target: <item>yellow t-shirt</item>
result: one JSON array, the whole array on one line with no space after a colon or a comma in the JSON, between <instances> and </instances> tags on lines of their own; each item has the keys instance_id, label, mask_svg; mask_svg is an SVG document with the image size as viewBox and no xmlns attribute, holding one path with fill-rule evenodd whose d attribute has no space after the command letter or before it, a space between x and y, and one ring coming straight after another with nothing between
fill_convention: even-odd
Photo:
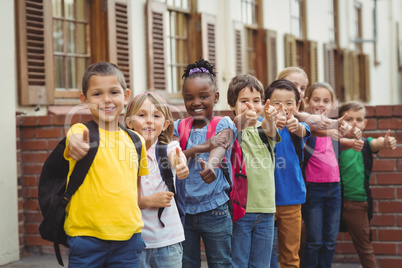
<instances>
[{"instance_id":1,"label":"yellow t-shirt","mask_svg":"<svg viewBox=\"0 0 402 268\"><path fill-rule=\"evenodd\" d=\"M99 128L100 140L98 151L83 183L72 197L66 209L66 218L64 226L67 235L72 236L89 236L98 238L104 240L111 240L122 241L130 239L133 234L141 232L143 225L141 214L138 203L138 199L137 182L138 176L143 176L148 174L145 140L139 135L142 143L141 160L140 168L138 171L138 155L133 143L129 136L125 131L121 130L114 132L107 131ZM82 133L86 127L82 124L74 124L67 133L67 144L72 133ZM68 180L75 165L77 162L67 156L68 148L67 146L64 155L70 164L70 168Z\"/></svg>"}]
</instances>

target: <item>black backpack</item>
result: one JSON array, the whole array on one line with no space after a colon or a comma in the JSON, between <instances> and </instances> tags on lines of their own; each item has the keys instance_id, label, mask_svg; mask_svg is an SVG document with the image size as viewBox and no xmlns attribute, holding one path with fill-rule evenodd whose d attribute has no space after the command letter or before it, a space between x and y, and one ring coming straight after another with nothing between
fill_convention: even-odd
<instances>
[{"instance_id":1,"label":"black backpack","mask_svg":"<svg viewBox=\"0 0 402 268\"><path fill-rule=\"evenodd\" d=\"M60 252L59 244L67 246L67 236L64 230L65 212L65 208L73 195L83 182L97 152L99 144L99 131L98 126L94 121L90 121L83 124L89 129L90 148L87 154L84 158L77 162L70 177L70 181L66 190L67 177L69 170L69 163L64 157L64 153L66 145L66 136L61 140L46 160L42 168L38 189L38 200L43 216L43 220L39 227L39 231L43 239L53 242L58 263L64 267ZM135 145L138 154L138 158L140 162L142 144L138 135L131 131L129 131L120 124L119 127L127 132Z\"/></svg>"}]
</instances>

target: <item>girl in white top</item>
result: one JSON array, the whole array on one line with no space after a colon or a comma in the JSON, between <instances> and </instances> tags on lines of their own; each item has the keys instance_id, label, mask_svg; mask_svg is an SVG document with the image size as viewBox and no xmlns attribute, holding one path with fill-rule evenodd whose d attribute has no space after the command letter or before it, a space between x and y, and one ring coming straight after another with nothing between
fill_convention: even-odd
<instances>
[{"instance_id":1,"label":"girl in white top","mask_svg":"<svg viewBox=\"0 0 402 268\"><path fill-rule=\"evenodd\" d=\"M146 244L145 250L141 253L140 262L140 267L170 267L174 268L181 267L183 254L181 242L184 241L184 232L175 200L174 195L168 188L161 174L156 155L156 148L159 142L167 145L167 153L174 183L176 174L178 179L185 179L189 173L185 156L181 151L178 141L171 141L174 127L172 114L163 98L155 93L147 92L134 97L129 105L125 116L127 127L134 130L144 137L146 144L149 175L141 177L141 195L140 206L144 223L144 227L142 230L142 237ZM162 213L158 218L158 212L160 208L164 208Z\"/></svg>"}]
</instances>

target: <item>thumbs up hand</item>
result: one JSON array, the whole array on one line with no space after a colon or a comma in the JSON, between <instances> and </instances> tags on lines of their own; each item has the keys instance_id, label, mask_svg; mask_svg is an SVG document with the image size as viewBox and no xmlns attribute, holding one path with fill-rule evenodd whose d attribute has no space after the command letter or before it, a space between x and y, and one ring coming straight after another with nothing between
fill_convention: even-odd
<instances>
[{"instance_id":1,"label":"thumbs up hand","mask_svg":"<svg viewBox=\"0 0 402 268\"><path fill-rule=\"evenodd\" d=\"M68 141L68 156L77 161L81 160L88 152L90 147L89 145L90 141L89 136L89 130L85 128L82 134L74 133L76 134L72 133Z\"/></svg>"},{"instance_id":2,"label":"thumbs up hand","mask_svg":"<svg viewBox=\"0 0 402 268\"><path fill-rule=\"evenodd\" d=\"M246 122L246 126L254 126L256 123L258 119L257 113L256 112L253 106L248 102L246 102L247 109L242 113L245 114Z\"/></svg>"},{"instance_id":3,"label":"thumbs up hand","mask_svg":"<svg viewBox=\"0 0 402 268\"><path fill-rule=\"evenodd\" d=\"M266 120L267 118L268 122L275 122L277 114L277 111L274 106L270 105L270 100L268 99L265 104L264 107L264 115Z\"/></svg>"},{"instance_id":4,"label":"thumbs up hand","mask_svg":"<svg viewBox=\"0 0 402 268\"><path fill-rule=\"evenodd\" d=\"M286 117L287 121L286 125L289 131L289 132L293 133L297 131L299 127L299 123L298 119L294 117L294 108L292 107L290 107L288 114Z\"/></svg>"},{"instance_id":5,"label":"thumbs up hand","mask_svg":"<svg viewBox=\"0 0 402 268\"><path fill-rule=\"evenodd\" d=\"M395 138L390 136L391 132L390 129L389 129L384 137L384 144L385 148L392 148L392 150L395 150L397 146L396 145L396 140Z\"/></svg>"},{"instance_id":6,"label":"thumbs up hand","mask_svg":"<svg viewBox=\"0 0 402 268\"><path fill-rule=\"evenodd\" d=\"M204 182L209 184L216 180L216 175L214 171L209 166L207 162L206 162L201 158L199 158L199 162L201 166L202 170L200 173L201 178L205 181Z\"/></svg>"},{"instance_id":7,"label":"thumbs up hand","mask_svg":"<svg viewBox=\"0 0 402 268\"><path fill-rule=\"evenodd\" d=\"M352 126L353 127L348 126L346 134L345 133L346 137L348 137L358 139L358 140L361 139L362 135L362 131L358 128L356 126L356 122L354 122Z\"/></svg>"},{"instance_id":8,"label":"thumbs up hand","mask_svg":"<svg viewBox=\"0 0 402 268\"><path fill-rule=\"evenodd\" d=\"M355 151L359 152L363 149L364 143L365 142L361 139L356 139L354 142L352 147Z\"/></svg>"},{"instance_id":9,"label":"thumbs up hand","mask_svg":"<svg viewBox=\"0 0 402 268\"><path fill-rule=\"evenodd\" d=\"M276 125L278 129L283 130L287 123L287 119L285 111L284 111L282 103L279 104L278 113L276 117Z\"/></svg>"},{"instance_id":10,"label":"thumbs up hand","mask_svg":"<svg viewBox=\"0 0 402 268\"><path fill-rule=\"evenodd\" d=\"M186 158L185 156L178 147L176 147L175 154L175 166L177 178L180 180L184 179L188 177L189 171L188 167L186 163Z\"/></svg>"}]
</instances>

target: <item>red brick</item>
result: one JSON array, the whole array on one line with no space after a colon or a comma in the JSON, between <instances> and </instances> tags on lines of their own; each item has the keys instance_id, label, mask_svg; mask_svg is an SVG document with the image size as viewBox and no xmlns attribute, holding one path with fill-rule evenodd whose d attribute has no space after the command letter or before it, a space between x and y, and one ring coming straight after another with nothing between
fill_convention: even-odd
<instances>
[{"instance_id":1,"label":"red brick","mask_svg":"<svg viewBox=\"0 0 402 268\"><path fill-rule=\"evenodd\" d=\"M398 158L402 157L402 146L398 146L395 150L393 150L390 148L385 148L381 150L380 149L379 155L380 157L391 158Z\"/></svg>"},{"instance_id":2,"label":"red brick","mask_svg":"<svg viewBox=\"0 0 402 268\"><path fill-rule=\"evenodd\" d=\"M62 136L61 133L61 128L56 128L52 127L50 128L37 128L36 131L36 138L59 138Z\"/></svg>"},{"instance_id":3,"label":"red brick","mask_svg":"<svg viewBox=\"0 0 402 268\"><path fill-rule=\"evenodd\" d=\"M29 224L25 224L25 232L28 234L39 234L39 225L37 222L36 224L28 223Z\"/></svg>"},{"instance_id":4,"label":"red brick","mask_svg":"<svg viewBox=\"0 0 402 268\"><path fill-rule=\"evenodd\" d=\"M380 174L376 174L377 182L377 184L382 185L395 184L400 185L402 184L401 173L378 173Z\"/></svg>"},{"instance_id":5,"label":"red brick","mask_svg":"<svg viewBox=\"0 0 402 268\"><path fill-rule=\"evenodd\" d=\"M365 107L366 111L366 117L371 117L375 116L375 108L372 106L367 106Z\"/></svg>"},{"instance_id":6,"label":"red brick","mask_svg":"<svg viewBox=\"0 0 402 268\"><path fill-rule=\"evenodd\" d=\"M397 143L402 143L402 132L396 132L398 133L393 133L393 135L397 141Z\"/></svg>"},{"instance_id":7,"label":"red brick","mask_svg":"<svg viewBox=\"0 0 402 268\"><path fill-rule=\"evenodd\" d=\"M374 251L375 254L388 255L395 255L397 252L397 248L395 243L388 243L374 242L372 243Z\"/></svg>"},{"instance_id":8,"label":"red brick","mask_svg":"<svg viewBox=\"0 0 402 268\"><path fill-rule=\"evenodd\" d=\"M394 108L394 115L397 116L402 116L402 105L395 105Z\"/></svg>"},{"instance_id":9,"label":"red brick","mask_svg":"<svg viewBox=\"0 0 402 268\"><path fill-rule=\"evenodd\" d=\"M398 171L402 171L402 159L399 159L397 165L397 167Z\"/></svg>"},{"instance_id":10,"label":"red brick","mask_svg":"<svg viewBox=\"0 0 402 268\"><path fill-rule=\"evenodd\" d=\"M402 211L402 201L380 201L378 206L379 206L378 208L381 213L401 213Z\"/></svg>"},{"instance_id":11,"label":"red brick","mask_svg":"<svg viewBox=\"0 0 402 268\"><path fill-rule=\"evenodd\" d=\"M24 201L24 208L27 210L33 210L40 211L39 203L38 203L37 199L28 199Z\"/></svg>"},{"instance_id":12,"label":"red brick","mask_svg":"<svg viewBox=\"0 0 402 268\"><path fill-rule=\"evenodd\" d=\"M36 153L36 157L37 163L44 163L47 158L50 154L51 153Z\"/></svg>"},{"instance_id":13,"label":"red brick","mask_svg":"<svg viewBox=\"0 0 402 268\"><path fill-rule=\"evenodd\" d=\"M49 115L45 115L47 116L42 116L38 117L37 125L40 126L47 126L51 125L51 116Z\"/></svg>"},{"instance_id":14,"label":"red brick","mask_svg":"<svg viewBox=\"0 0 402 268\"><path fill-rule=\"evenodd\" d=\"M43 220L43 216L42 216L41 212L37 211L26 211L23 216L24 216L26 222L34 223L35 222L39 223Z\"/></svg>"},{"instance_id":15,"label":"red brick","mask_svg":"<svg viewBox=\"0 0 402 268\"><path fill-rule=\"evenodd\" d=\"M52 245L51 242L44 240L38 235L26 235L25 237L26 245L29 246L47 246Z\"/></svg>"},{"instance_id":16,"label":"red brick","mask_svg":"<svg viewBox=\"0 0 402 268\"><path fill-rule=\"evenodd\" d=\"M377 119L375 118L368 118L368 120L367 118L368 122L365 129L368 130L375 130L379 129L377 127Z\"/></svg>"},{"instance_id":17,"label":"red brick","mask_svg":"<svg viewBox=\"0 0 402 268\"><path fill-rule=\"evenodd\" d=\"M402 188L400 187L398 187L397 190L397 199L402 199Z\"/></svg>"},{"instance_id":18,"label":"red brick","mask_svg":"<svg viewBox=\"0 0 402 268\"><path fill-rule=\"evenodd\" d=\"M23 126L36 126L37 124L37 117L35 116L25 116L21 117L20 125Z\"/></svg>"},{"instance_id":19,"label":"red brick","mask_svg":"<svg viewBox=\"0 0 402 268\"><path fill-rule=\"evenodd\" d=\"M24 138L34 138L35 132L35 128L23 128L21 131L21 137Z\"/></svg>"},{"instance_id":20,"label":"red brick","mask_svg":"<svg viewBox=\"0 0 402 268\"><path fill-rule=\"evenodd\" d=\"M382 119L378 119L378 128L381 129L385 130L390 129L400 129L400 128L402 124L402 119L400 118L393 118L387 119L389 118L386 118Z\"/></svg>"},{"instance_id":21,"label":"red brick","mask_svg":"<svg viewBox=\"0 0 402 268\"><path fill-rule=\"evenodd\" d=\"M24 209L23 201L22 200L18 200L18 210L21 211Z\"/></svg>"},{"instance_id":22,"label":"red brick","mask_svg":"<svg viewBox=\"0 0 402 268\"><path fill-rule=\"evenodd\" d=\"M378 267L389 268L402 268L402 258L381 258L380 261L380 266Z\"/></svg>"},{"instance_id":23,"label":"red brick","mask_svg":"<svg viewBox=\"0 0 402 268\"><path fill-rule=\"evenodd\" d=\"M400 229L384 229L378 231L379 233L379 240L382 241L402 241L402 230Z\"/></svg>"},{"instance_id":24,"label":"red brick","mask_svg":"<svg viewBox=\"0 0 402 268\"><path fill-rule=\"evenodd\" d=\"M371 223L372 226L394 226L395 224L395 215L386 215L382 214L378 215L379 214L374 214L374 215L370 223Z\"/></svg>"},{"instance_id":25,"label":"red brick","mask_svg":"<svg viewBox=\"0 0 402 268\"><path fill-rule=\"evenodd\" d=\"M376 116L379 117L389 117L393 115L393 107L391 106L378 106L375 108L376 114Z\"/></svg>"},{"instance_id":26,"label":"red brick","mask_svg":"<svg viewBox=\"0 0 402 268\"><path fill-rule=\"evenodd\" d=\"M383 160L375 159L373 165L373 171L392 171L396 170L396 161L394 160Z\"/></svg>"},{"instance_id":27,"label":"red brick","mask_svg":"<svg viewBox=\"0 0 402 268\"><path fill-rule=\"evenodd\" d=\"M53 125L62 126L65 124L65 120L66 116L64 115L53 115Z\"/></svg>"},{"instance_id":28,"label":"red brick","mask_svg":"<svg viewBox=\"0 0 402 268\"><path fill-rule=\"evenodd\" d=\"M336 253L356 253L356 251L354 247L352 242L350 242L338 241L336 248Z\"/></svg>"},{"instance_id":29,"label":"red brick","mask_svg":"<svg viewBox=\"0 0 402 268\"><path fill-rule=\"evenodd\" d=\"M32 176L28 175L23 177L23 185L26 186L37 186L39 182L39 177L37 176Z\"/></svg>"},{"instance_id":30,"label":"red brick","mask_svg":"<svg viewBox=\"0 0 402 268\"><path fill-rule=\"evenodd\" d=\"M38 164L27 164L23 165L23 173L28 175L38 174L38 175L40 174L42 169L42 165Z\"/></svg>"},{"instance_id":31,"label":"red brick","mask_svg":"<svg viewBox=\"0 0 402 268\"><path fill-rule=\"evenodd\" d=\"M397 216L397 225L402 227L402 214L401 216Z\"/></svg>"},{"instance_id":32,"label":"red brick","mask_svg":"<svg viewBox=\"0 0 402 268\"><path fill-rule=\"evenodd\" d=\"M372 194L373 198L378 199L395 199L395 188L374 187L373 187L371 187Z\"/></svg>"},{"instance_id":33,"label":"red brick","mask_svg":"<svg viewBox=\"0 0 402 268\"><path fill-rule=\"evenodd\" d=\"M47 148L47 141L45 140L25 140L21 142L21 149L25 151L34 150L46 150Z\"/></svg>"},{"instance_id":34,"label":"red brick","mask_svg":"<svg viewBox=\"0 0 402 268\"><path fill-rule=\"evenodd\" d=\"M375 138L382 137L384 136L386 132L378 132L368 131L364 131L363 133L363 137L367 138L370 137Z\"/></svg>"},{"instance_id":35,"label":"red brick","mask_svg":"<svg viewBox=\"0 0 402 268\"><path fill-rule=\"evenodd\" d=\"M31 152L25 152L23 153L23 157L22 159L23 163L35 163L36 159L36 154Z\"/></svg>"},{"instance_id":36,"label":"red brick","mask_svg":"<svg viewBox=\"0 0 402 268\"><path fill-rule=\"evenodd\" d=\"M57 139L55 140L48 140L48 150L52 151L52 150L56 148L57 144L59 143L61 139Z\"/></svg>"},{"instance_id":37,"label":"red brick","mask_svg":"<svg viewBox=\"0 0 402 268\"><path fill-rule=\"evenodd\" d=\"M22 158L21 155L21 151L19 150L17 150L17 163L20 163Z\"/></svg>"},{"instance_id":38,"label":"red brick","mask_svg":"<svg viewBox=\"0 0 402 268\"><path fill-rule=\"evenodd\" d=\"M38 188L36 187L25 187L23 193L24 191L24 197L27 198L37 198L38 196Z\"/></svg>"}]
</instances>

